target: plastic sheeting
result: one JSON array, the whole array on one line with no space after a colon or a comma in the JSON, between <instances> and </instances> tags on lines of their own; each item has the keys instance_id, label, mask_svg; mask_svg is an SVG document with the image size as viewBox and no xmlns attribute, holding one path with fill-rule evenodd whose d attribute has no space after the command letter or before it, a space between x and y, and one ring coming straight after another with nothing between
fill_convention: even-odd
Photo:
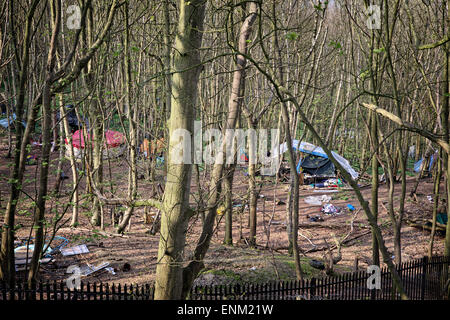
<instances>
[{"instance_id":1,"label":"plastic sheeting","mask_svg":"<svg viewBox=\"0 0 450 320\"><path fill-rule=\"evenodd\" d=\"M3 128L8 128L10 124L14 124L14 122L16 119L16 115L14 112L10 117L8 122L8 118L0 119L0 126L5 127ZM25 128L26 126L26 122L24 121L22 121L22 124Z\"/></svg>"},{"instance_id":2,"label":"plastic sheeting","mask_svg":"<svg viewBox=\"0 0 450 320\"><path fill-rule=\"evenodd\" d=\"M300 160L297 166L297 172L300 172L300 167L303 168L303 172L312 176L317 177L325 177L323 178L331 177L335 177L335 172L336 172L334 164L327 158L312 155L308 155L303 159Z\"/></svg>"},{"instance_id":3,"label":"plastic sheeting","mask_svg":"<svg viewBox=\"0 0 450 320\"><path fill-rule=\"evenodd\" d=\"M116 131L108 130L105 133L106 142L103 151L102 155L103 159L112 159L121 156L124 152L127 146L125 142L125 136L121 133ZM77 130L72 136L72 142L75 159L79 160L83 158L85 151L85 143L83 135L81 130ZM69 153L70 146L68 143L67 139L65 140L66 146L66 157L70 157L70 151ZM92 139L90 135L87 136L90 141Z\"/></svg>"},{"instance_id":4,"label":"plastic sheeting","mask_svg":"<svg viewBox=\"0 0 450 320\"><path fill-rule=\"evenodd\" d=\"M108 130L105 133L106 142L106 146L109 148L113 148L117 147L121 145L125 142L125 136L121 133L116 131ZM72 137L72 143L74 147L80 149L85 148L85 143L82 131L80 130L75 131L75 132ZM89 134L88 135L88 139L90 140L91 138ZM67 138L66 140L66 144L68 144Z\"/></svg>"},{"instance_id":5,"label":"plastic sheeting","mask_svg":"<svg viewBox=\"0 0 450 320\"><path fill-rule=\"evenodd\" d=\"M292 145L295 150L304 153L310 154L328 159L327 155L322 148L307 142L296 140L292 140ZM348 160L331 150L333 156L336 160L352 177L354 179L358 178L358 174L351 166ZM279 156L288 150L286 141L278 147L280 148L274 148L271 153L273 159Z\"/></svg>"},{"instance_id":6,"label":"plastic sheeting","mask_svg":"<svg viewBox=\"0 0 450 320\"><path fill-rule=\"evenodd\" d=\"M424 158L422 157L421 159L414 164L414 171L416 172L420 172L421 170L422 165ZM428 168L428 171L431 171L434 162L438 155L439 154L435 153L431 156Z\"/></svg>"},{"instance_id":7,"label":"plastic sheeting","mask_svg":"<svg viewBox=\"0 0 450 320\"><path fill-rule=\"evenodd\" d=\"M304 202L311 205L320 206L329 202L330 200L331 202L331 197L326 195L321 195L323 196L309 196L304 199Z\"/></svg>"}]
</instances>

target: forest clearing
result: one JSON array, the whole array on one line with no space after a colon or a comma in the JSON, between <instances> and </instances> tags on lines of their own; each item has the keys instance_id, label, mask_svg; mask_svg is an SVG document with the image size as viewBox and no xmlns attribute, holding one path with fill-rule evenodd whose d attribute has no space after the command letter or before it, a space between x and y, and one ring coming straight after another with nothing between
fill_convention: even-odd
<instances>
[{"instance_id":1,"label":"forest clearing","mask_svg":"<svg viewBox=\"0 0 450 320\"><path fill-rule=\"evenodd\" d=\"M294 261L288 252L285 218L288 182L276 182L275 177L259 177L262 186L259 193L258 212L260 219L257 228L256 248L248 245L248 208L238 215L235 208L233 236L234 246L224 246L225 222L222 215L217 218L210 249L205 258L205 269L200 273L209 276L199 276L196 285L256 282L263 283L267 281L295 279ZM66 268L71 265L98 265L107 260L116 274L103 270L86 277L84 281L123 284L145 284L154 282L159 238L158 234L152 235L153 219L146 221L144 207L136 210L129 227L123 235L117 234L112 226L111 211L115 206L105 206L104 228L93 228L90 221L89 206L79 205L84 209L80 214L79 225L75 228L69 228L70 212L63 216L56 232L49 228L46 237L61 236L70 241L64 247L86 244L89 252L67 257L55 253L53 262L42 266L41 280L63 280L67 278ZM371 250L372 242L370 228L351 189L333 188L337 193L328 193L329 189L314 188L304 185L300 192L299 223L300 247L303 253L302 262L308 276L325 276L325 271L312 268L308 261L315 260L323 261L327 241L336 253L334 236L346 240L342 245L342 259L334 267L336 273L364 270L371 264ZM415 197L408 200L405 209L405 220L428 220L432 218L432 204L427 197L433 193L433 184L431 178L423 178L419 183ZM420 258L427 254L430 231L423 228L411 227L405 223L402 228L403 260L410 260ZM392 228L385 205L388 197L385 183L379 189L380 210L379 219L387 246L393 252ZM245 203L247 194L246 166L242 166L235 172L233 204ZM24 213L32 211L31 201L25 201L16 222L21 226L15 237L26 241L32 226L32 215ZM321 212L322 206L313 206L304 201L308 196L331 196L331 203L342 209L342 214L329 215ZM111 179L119 189L122 184L126 184L126 162L119 158L111 162ZM194 249L195 240L201 229L201 217L194 217L190 222L186 250L188 256ZM48 210L69 202L71 185L63 182L58 198L48 203ZM434 254L443 254L443 233L438 233ZM140 186L142 194L151 193L153 182L141 181ZM26 169L25 177L37 176L36 165L28 165ZM414 188L416 177L410 176L407 183L407 192ZM35 188L31 178L29 184L24 186L24 191L31 194ZM156 181L163 183L162 168L157 168ZM8 172L6 161L0 168L0 173ZM363 189L363 195L370 197L370 186ZM193 182L191 192L193 196L198 190L198 186ZM354 204L355 211L345 210L346 204ZM0 188L2 195L8 191L5 184ZM152 210L149 214L152 218L156 216L157 210ZM312 217L320 217L324 221L311 221ZM66 173L70 168L67 163L62 169ZM49 185L55 184L54 176L49 179ZM1 150L6 151L7 146L3 142ZM34 147L34 154L38 154L40 148ZM195 203L195 195L190 201ZM355 258L359 260L355 268ZM53 240L57 245L61 241ZM81 183L80 188L86 187Z\"/></svg>"},{"instance_id":2,"label":"forest clearing","mask_svg":"<svg viewBox=\"0 0 450 320\"><path fill-rule=\"evenodd\" d=\"M118 0L7 0L0 3L0 301L33 293L41 298L91 297L90 284L84 292L80 282L125 287L131 284L153 288L144 294L120 292L124 297L163 300L202 299L214 291L214 298L228 298L221 290L228 285L234 297L261 297L254 287L266 283L263 299L275 293L279 299L404 299L449 299L450 228L447 217L450 210L450 54L449 1L358 0L158 1ZM62 292L38 287L47 281L60 281Z\"/></svg>"}]
</instances>

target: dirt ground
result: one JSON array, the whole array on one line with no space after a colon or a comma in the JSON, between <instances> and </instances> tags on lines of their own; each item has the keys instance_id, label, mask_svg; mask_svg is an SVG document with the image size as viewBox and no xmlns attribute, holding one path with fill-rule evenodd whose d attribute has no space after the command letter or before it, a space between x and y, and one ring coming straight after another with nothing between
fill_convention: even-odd
<instances>
[{"instance_id":1,"label":"dirt ground","mask_svg":"<svg viewBox=\"0 0 450 320\"><path fill-rule=\"evenodd\" d=\"M248 248L245 239L248 235L248 209L239 214L238 206L234 217L233 246L222 245L224 234L224 219L218 217L216 230L205 260L205 269L197 280L197 284L229 283L239 281L253 281L286 280L295 278L295 269L292 257L288 256L285 218L286 214L287 183L275 183L275 178L259 176L258 181L262 186L258 203L257 249ZM130 229L122 236L110 236L115 231L111 226L111 207L105 206L105 233L91 227L89 217L91 199L80 199L80 225L76 228L68 228L72 208L67 209L62 220L58 224L56 235L64 237L70 241L67 247L79 244L87 244L89 253L66 257L57 252L53 256L54 261L42 266L41 279L67 279L67 266L74 265L82 266L88 263L92 265L109 262L116 274L103 270L86 277L83 281L129 284L140 284L153 282L155 275L159 234L153 235L147 233L151 225L144 224L144 208L138 208L132 218ZM336 193L325 193L317 192L305 186L300 191L300 214L299 245L302 251L302 265L306 276L321 276L324 272L313 268L307 263L312 259L322 260L326 240L330 245L334 244L334 236L348 240L342 245L342 259L336 266L336 272L352 271L356 256L359 261L359 268L364 270L371 261L371 235L365 215L352 191L340 191ZM25 240L30 234L33 210L32 201L36 194L37 165L26 166L24 191L15 222L22 226L16 233L18 239ZM426 253L430 232L410 227L403 222L402 233L402 261L423 257ZM426 197L432 193L432 179L420 180L416 200L407 198L405 218L431 218L432 205ZM125 194L128 168L124 158L111 160L111 167L107 166L104 171L105 181L111 181L118 197ZM69 179L63 180L60 197L51 197L48 203L47 219L50 224L55 211L62 214L69 200L71 175L68 160L62 168ZM3 136L0 148L0 192L0 217L2 221L8 195L8 176L10 159L5 158L7 150L6 141ZM387 186L382 184L379 191L379 221L387 247L393 252L393 235L392 224L382 203L387 201ZM331 204L343 208L339 215L327 215L320 212L320 206L312 206L304 202L304 197L324 194L332 196ZM234 183L234 204L241 204L246 195L248 179L245 175L245 167L237 167ZM196 243L202 223L199 215L190 220L185 254L188 258ZM139 179L140 197L144 198L151 193L152 184L144 179ZM194 172L192 181L191 200L193 207L198 197L198 190ZM437 235L434 248L437 255L443 253L443 235ZM51 173L48 190L52 190L58 174ZM415 177L409 176L407 187L407 195L415 183ZM362 190L365 199L370 200L370 186ZM308 216L321 216L324 221L311 222ZM54 167L60 152L56 151L52 155ZM348 203L356 207L353 212L344 209ZM40 148L34 147L31 153L39 157ZM397 184L395 193L398 200L401 184ZM80 182L80 190L85 190L85 179ZM164 177L159 169L157 178L162 181ZM202 179L207 179L207 174L201 170ZM52 229L50 225L47 230L50 237ZM59 240L55 240L51 245L56 246Z\"/></svg>"}]
</instances>

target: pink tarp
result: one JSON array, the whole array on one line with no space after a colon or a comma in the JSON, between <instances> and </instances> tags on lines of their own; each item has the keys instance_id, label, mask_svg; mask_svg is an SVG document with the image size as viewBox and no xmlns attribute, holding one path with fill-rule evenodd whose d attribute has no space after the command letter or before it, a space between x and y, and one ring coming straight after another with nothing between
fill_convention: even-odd
<instances>
[{"instance_id":1,"label":"pink tarp","mask_svg":"<svg viewBox=\"0 0 450 320\"><path fill-rule=\"evenodd\" d=\"M116 131L108 130L105 133L106 140L106 144L108 148L114 148L119 146L125 142L125 136L121 133ZM81 149L85 147L84 139L83 134L81 130L76 130L72 136L72 143L75 148ZM92 139L88 133L88 139ZM68 144L67 138L64 143Z\"/></svg>"}]
</instances>

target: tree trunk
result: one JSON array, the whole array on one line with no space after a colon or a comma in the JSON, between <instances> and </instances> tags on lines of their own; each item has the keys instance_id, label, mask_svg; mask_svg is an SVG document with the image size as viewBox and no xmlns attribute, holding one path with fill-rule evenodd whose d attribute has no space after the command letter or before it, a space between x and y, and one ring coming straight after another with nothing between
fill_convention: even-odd
<instances>
[{"instance_id":1,"label":"tree trunk","mask_svg":"<svg viewBox=\"0 0 450 320\"><path fill-rule=\"evenodd\" d=\"M34 0L31 5L27 15L25 26L22 54L20 61L21 65L19 76L18 96L16 106L16 119L15 123L16 133L16 140L14 152L14 160L10 175L10 194L4 218L4 222L2 230L2 239L0 255L0 279L8 282L11 287L14 287L15 281L14 237L14 228L16 207L20 194L25 162L25 147L23 144L23 137L28 138L21 124L24 114L24 105L26 85L28 76L29 54L32 22L36 8L40 0ZM11 0L10 4L13 5L14 0Z\"/></svg>"},{"instance_id":2,"label":"tree trunk","mask_svg":"<svg viewBox=\"0 0 450 320\"><path fill-rule=\"evenodd\" d=\"M179 299L182 297L183 281L182 263L186 237L187 225L190 215L188 208L191 180L192 163L180 163L176 161L174 151L180 140L175 140L175 131L182 130L188 134L184 136L184 140L191 138L194 127L194 108L197 98L197 85L201 69L199 65L200 61L199 49L201 45L204 14L206 4L204 0L194 0L188 1L180 0L178 5L179 11L179 19L174 51L173 68L171 111L169 122L169 135L170 139L167 163L167 180L164 194L158 255L158 262L156 270L155 292L154 296L155 300ZM183 153L188 152L191 158L191 141L185 141Z\"/></svg>"},{"instance_id":3,"label":"tree trunk","mask_svg":"<svg viewBox=\"0 0 450 320\"><path fill-rule=\"evenodd\" d=\"M372 181L371 204L371 210L375 220L375 224L377 222L378 214L378 187L379 183L378 172L379 165L377 156L378 154L378 140L377 117L374 111L371 115L371 136L373 149L372 164ZM376 238L375 230L372 230L372 264L379 266L380 262L379 253L378 242Z\"/></svg>"},{"instance_id":4,"label":"tree trunk","mask_svg":"<svg viewBox=\"0 0 450 320\"><path fill-rule=\"evenodd\" d=\"M257 246L256 245L257 219L257 200L258 194L256 187L256 165L257 161L256 144L256 139L249 137L248 169L248 174L249 184L248 188L249 200L249 237L248 242L251 247ZM247 118L248 130L256 133L256 124L252 121L252 117L250 114Z\"/></svg>"},{"instance_id":5,"label":"tree trunk","mask_svg":"<svg viewBox=\"0 0 450 320\"><path fill-rule=\"evenodd\" d=\"M212 172L207 204L208 210L200 237L195 248L192 261L185 268L183 272L183 292L182 296L186 297L192 285L192 282L203 267L203 259L208 249L213 232L214 223L217 212L217 204L221 189L221 182L225 160L227 136L223 141ZM239 54L236 58L237 69L234 71L233 76L232 88L228 105L229 110L226 124L223 129L235 129L244 93L246 58ZM239 51L243 53L247 52L248 40L251 33L252 27L257 15L257 3L251 2L248 14L241 27L239 39Z\"/></svg>"},{"instance_id":6,"label":"tree trunk","mask_svg":"<svg viewBox=\"0 0 450 320\"><path fill-rule=\"evenodd\" d=\"M129 166L128 197L131 201L135 200L137 195L137 171L136 162L137 158L136 151L136 142L137 138L136 127L138 111L137 107L131 107L131 101L130 97L131 91L131 71L129 45L129 30L128 7L128 2L125 5L125 22L126 26L125 37L125 43L124 47L125 51L124 63L125 69L125 81L124 85L125 89L125 102L128 106L128 111L127 116L129 120ZM122 233L129 222L134 211L134 207L130 205L127 209L117 229L118 233Z\"/></svg>"},{"instance_id":7,"label":"tree trunk","mask_svg":"<svg viewBox=\"0 0 450 320\"><path fill-rule=\"evenodd\" d=\"M432 228L429 241L428 252L428 257L431 259L433 255L433 251L434 239L436 231L436 227L437 213L439 205L440 199L439 195L440 187L440 182L442 174L442 154L441 149L439 153L439 158L436 160L438 161L437 168L434 175L434 186L433 207Z\"/></svg>"},{"instance_id":8,"label":"tree trunk","mask_svg":"<svg viewBox=\"0 0 450 320\"><path fill-rule=\"evenodd\" d=\"M52 31L50 46L48 54L46 69L47 73L42 96L42 148L41 159L39 163L39 190L36 205L36 211L34 219L35 236L34 247L28 278L28 286L35 284L39 266L39 260L43 251L44 243L45 208L47 193L48 171L50 164L50 156L51 142L52 124L51 118L52 114L51 105L51 90L52 80L54 73L54 67L56 58L55 51L56 53L57 38L60 30L61 18L61 0L49 0L53 26Z\"/></svg>"},{"instance_id":9,"label":"tree trunk","mask_svg":"<svg viewBox=\"0 0 450 320\"><path fill-rule=\"evenodd\" d=\"M232 191L234 174L236 165L231 163L225 170L224 178L223 183L223 191L225 195L225 228L224 245L233 245L233 237L232 233L233 219L233 196Z\"/></svg>"}]
</instances>

